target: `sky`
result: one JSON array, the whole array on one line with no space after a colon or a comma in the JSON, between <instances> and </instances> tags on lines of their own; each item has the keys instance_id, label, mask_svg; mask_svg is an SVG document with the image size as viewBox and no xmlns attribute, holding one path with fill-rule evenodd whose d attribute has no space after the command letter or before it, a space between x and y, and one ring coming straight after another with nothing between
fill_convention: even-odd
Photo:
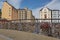
<instances>
[{"instance_id":1,"label":"sky","mask_svg":"<svg viewBox=\"0 0 60 40\"><path fill-rule=\"evenodd\" d=\"M60 11L60 0L7 0L8 2L9 3L15 7L17 9L21 8L19 9L21 9L26 7L30 9L31 10L32 10L33 15L37 18L39 18L39 10L44 7L47 7L51 9L59 9ZM7 1L5 0L0 0L0 9L1 9L4 1Z\"/></svg>"}]
</instances>

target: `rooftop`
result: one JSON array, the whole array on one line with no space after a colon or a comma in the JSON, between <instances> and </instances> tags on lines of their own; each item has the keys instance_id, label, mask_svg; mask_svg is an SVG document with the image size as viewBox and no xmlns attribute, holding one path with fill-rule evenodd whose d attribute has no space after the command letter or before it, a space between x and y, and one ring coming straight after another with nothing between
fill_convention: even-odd
<instances>
[{"instance_id":1,"label":"rooftop","mask_svg":"<svg viewBox=\"0 0 60 40\"><path fill-rule=\"evenodd\" d=\"M43 8L40 9L41 12L44 8L48 8L46 9L53 11L60 11L60 10L56 9L51 9L47 7L45 7Z\"/></svg>"}]
</instances>

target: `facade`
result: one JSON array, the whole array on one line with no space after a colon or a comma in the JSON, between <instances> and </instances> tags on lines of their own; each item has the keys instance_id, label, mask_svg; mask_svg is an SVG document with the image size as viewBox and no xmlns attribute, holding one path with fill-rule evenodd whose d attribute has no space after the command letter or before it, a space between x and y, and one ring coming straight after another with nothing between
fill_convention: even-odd
<instances>
[{"instance_id":1,"label":"facade","mask_svg":"<svg viewBox=\"0 0 60 40\"><path fill-rule=\"evenodd\" d=\"M51 10L48 8L44 8L40 10L40 19L51 19ZM51 22L51 20L47 21L49 20L39 20L42 22Z\"/></svg>"},{"instance_id":2,"label":"facade","mask_svg":"<svg viewBox=\"0 0 60 40\"><path fill-rule=\"evenodd\" d=\"M42 22L49 22L56 23L60 22L60 20L57 19L60 19L60 10L52 10L46 7L44 9L43 7L40 11L40 19L46 19L44 20L39 20ZM53 20L56 19L58 20Z\"/></svg>"},{"instance_id":3,"label":"facade","mask_svg":"<svg viewBox=\"0 0 60 40\"><path fill-rule=\"evenodd\" d=\"M27 13L27 19L33 19L31 20L27 20L27 22L34 22L33 18L34 19L36 18L32 15L32 11L30 10L28 10Z\"/></svg>"},{"instance_id":4,"label":"facade","mask_svg":"<svg viewBox=\"0 0 60 40\"><path fill-rule=\"evenodd\" d=\"M17 9L15 8L7 2L4 2L2 9L2 17L1 15L2 19L13 20L26 19L32 19L33 18L34 20L33 14L32 16L32 11L27 8L21 9ZM22 22L32 22L32 20L19 20Z\"/></svg>"},{"instance_id":5,"label":"facade","mask_svg":"<svg viewBox=\"0 0 60 40\"><path fill-rule=\"evenodd\" d=\"M35 18L32 14L32 22L35 22Z\"/></svg>"},{"instance_id":6,"label":"facade","mask_svg":"<svg viewBox=\"0 0 60 40\"><path fill-rule=\"evenodd\" d=\"M13 20L17 19L18 17L18 13L17 15L18 12L14 7L7 2L4 2L2 9L2 19Z\"/></svg>"},{"instance_id":7,"label":"facade","mask_svg":"<svg viewBox=\"0 0 60 40\"><path fill-rule=\"evenodd\" d=\"M25 10L26 9L18 9L18 19L27 19L27 15L26 17L27 14ZM26 20L19 20L22 22L26 22Z\"/></svg>"},{"instance_id":8,"label":"facade","mask_svg":"<svg viewBox=\"0 0 60 40\"><path fill-rule=\"evenodd\" d=\"M59 19L59 10L52 10L52 19ZM58 23L60 21L58 20L52 20L53 23Z\"/></svg>"},{"instance_id":9,"label":"facade","mask_svg":"<svg viewBox=\"0 0 60 40\"><path fill-rule=\"evenodd\" d=\"M33 22L33 20L27 20L30 19L35 19L35 17L33 17L32 12L32 11L27 8L23 8L25 9L18 9L18 19L27 19L25 20L19 20L22 22Z\"/></svg>"}]
</instances>

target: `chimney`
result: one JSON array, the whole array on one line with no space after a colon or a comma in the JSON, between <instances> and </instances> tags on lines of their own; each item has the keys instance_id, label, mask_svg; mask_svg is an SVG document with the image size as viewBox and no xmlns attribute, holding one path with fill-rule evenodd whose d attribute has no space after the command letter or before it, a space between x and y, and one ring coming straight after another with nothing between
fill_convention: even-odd
<instances>
[{"instance_id":1,"label":"chimney","mask_svg":"<svg viewBox=\"0 0 60 40\"><path fill-rule=\"evenodd\" d=\"M26 7L23 9L28 10L28 8Z\"/></svg>"}]
</instances>

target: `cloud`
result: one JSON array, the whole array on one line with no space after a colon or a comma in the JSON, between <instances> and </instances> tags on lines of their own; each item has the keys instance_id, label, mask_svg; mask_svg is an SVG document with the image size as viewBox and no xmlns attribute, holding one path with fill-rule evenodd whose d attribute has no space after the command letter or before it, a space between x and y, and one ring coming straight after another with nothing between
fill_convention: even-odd
<instances>
[{"instance_id":1,"label":"cloud","mask_svg":"<svg viewBox=\"0 0 60 40\"><path fill-rule=\"evenodd\" d=\"M52 0L53 1L48 4L46 5L45 6L51 9L56 9L60 10L60 0Z\"/></svg>"},{"instance_id":2,"label":"cloud","mask_svg":"<svg viewBox=\"0 0 60 40\"><path fill-rule=\"evenodd\" d=\"M2 8L3 2L0 1L0 10Z\"/></svg>"},{"instance_id":3,"label":"cloud","mask_svg":"<svg viewBox=\"0 0 60 40\"><path fill-rule=\"evenodd\" d=\"M39 18L40 13L39 15L39 10L44 7L47 7L53 10L53 9L57 9L60 10L60 0L52 0L52 1L45 5L45 6L33 9L33 15L37 18Z\"/></svg>"},{"instance_id":4,"label":"cloud","mask_svg":"<svg viewBox=\"0 0 60 40\"><path fill-rule=\"evenodd\" d=\"M38 8L32 9L32 12L35 17L35 18L39 18L39 12L41 8L44 8L42 7Z\"/></svg>"},{"instance_id":5,"label":"cloud","mask_svg":"<svg viewBox=\"0 0 60 40\"><path fill-rule=\"evenodd\" d=\"M5 0L0 0L0 9L1 9L4 1L7 1Z\"/></svg>"},{"instance_id":6,"label":"cloud","mask_svg":"<svg viewBox=\"0 0 60 40\"><path fill-rule=\"evenodd\" d=\"M44 6L49 6L55 3L56 0L52 0L51 2Z\"/></svg>"},{"instance_id":7,"label":"cloud","mask_svg":"<svg viewBox=\"0 0 60 40\"><path fill-rule=\"evenodd\" d=\"M11 5L18 9L19 9L21 4L22 0L7 0ZM4 1L7 1L5 0L0 0L0 9L1 9Z\"/></svg>"},{"instance_id":8,"label":"cloud","mask_svg":"<svg viewBox=\"0 0 60 40\"><path fill-rule=\"evenodd\" d=\"M8 2L16 8L19 9L21 4L22 0L7 0Z\"/></svg>"}]
</instances>

